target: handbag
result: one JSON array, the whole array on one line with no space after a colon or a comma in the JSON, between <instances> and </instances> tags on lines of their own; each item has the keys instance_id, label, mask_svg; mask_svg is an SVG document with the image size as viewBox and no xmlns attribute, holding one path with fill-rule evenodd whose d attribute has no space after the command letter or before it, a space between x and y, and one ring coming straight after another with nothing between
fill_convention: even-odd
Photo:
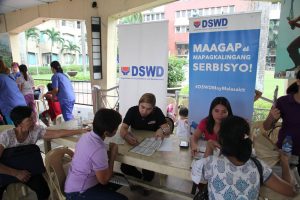
<instances>
[{"instance_id":1,"label":"handbag","mask_svg":"<svg viewBox=\"0 0 300 200\"><path fill-rule=\"evenodd\" d=\"M31 145L27 145L15 147L4 149L4 150L0 159L0 163L12 168L21 170L25 170L29 171L32 175L36 175L41 174L45 172L45 169L42 157L38 146L34 144L29 144ZM20 182L19 181L16 177L5 174L0 174L0 187L12 183Z\"/></svg>"},{"instance_id":2,"label":"handbag","mask_svg":"<svg viewBox=\"0 0 300 200\"><path fill-rule=\"evenodd\" d=\"M198 191L196 195L194 196L193 200L209 200L208 194L208 190L207 183L203 188L203 189Z\"/></svg>"}]
</instances>

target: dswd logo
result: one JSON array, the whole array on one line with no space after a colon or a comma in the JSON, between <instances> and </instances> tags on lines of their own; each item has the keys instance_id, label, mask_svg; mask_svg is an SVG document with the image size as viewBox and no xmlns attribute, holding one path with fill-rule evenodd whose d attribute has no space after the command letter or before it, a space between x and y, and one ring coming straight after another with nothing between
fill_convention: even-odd
<instances>
[{"instance_id":1,"label":"dswd logo","mask_svg":"<svg viewBox=\"0 0 300 200\"><path fill-rule=\"evenodd\" d=\"M121 71L123 75L127 75L130 71L130 68L127 66L122 66L121 69Z\"/></svg>"},{"instance_id":2,"label":"dswd logo","mask_svg":"<svg viewBox=\"0 0 300 200\"><path fill-rule=\"evenodd\" d=\"M215 19L204 19L201 21L202 20L197 20L193 23L195 28L211 28L224 27L228 25L228 19L226 18L219 18Z\"/></svg>"},{"instance_id":3,"label":"dswd logo","mask_svg":"<svg viewBox=\"0 0 300 200\"><path fill-rule=\"evenodd\" d=\"M121 71L124 76L129 76L131 75L133 77L147 77L151 78L158 77L163 77L164 73L164 69L162 66L148 65L150 66L146 65L136 66L134 65L130 67L126 66L122 66L121 68Z\"/></svg>"}]
</instances>

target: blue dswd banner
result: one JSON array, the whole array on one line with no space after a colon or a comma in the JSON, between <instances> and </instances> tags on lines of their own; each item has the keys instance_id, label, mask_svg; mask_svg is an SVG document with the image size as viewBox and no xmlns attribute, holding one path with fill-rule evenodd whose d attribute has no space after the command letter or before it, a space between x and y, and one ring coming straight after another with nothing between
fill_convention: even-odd
<instances>
[{"instance_id":1,"label":"blue dswd banner","mask_svg":"<svg viewBox=\"0 0 300 200\"><path fill-rule=\"evenodd\" d=\"M259 46L260 26L260 13L244 13L239 14L224 16L225 15L194 19L190 20L189 50L190 54L189 61L189 75L190 79L189 84L189 95L190 99L189 106L190 110L189 115L190 122L195 122L197 123L208 115L210 103L215 97L224 96L230 101L234 115L239 115L251 121L253 112L253 104L256 76ZM251 25L243 23L246 21L251 21Z\"/></svg>"}]
</instances>

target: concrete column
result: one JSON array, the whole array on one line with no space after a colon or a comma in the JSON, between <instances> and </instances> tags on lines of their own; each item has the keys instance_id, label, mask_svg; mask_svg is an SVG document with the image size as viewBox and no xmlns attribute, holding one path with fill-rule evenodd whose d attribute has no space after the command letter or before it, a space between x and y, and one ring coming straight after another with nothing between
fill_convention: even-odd
<instances>
[{"instance_id":1,"label":"concrete column","mask_svg":"<svg viewBox=\"0 0 300 200\"><path fill-rule=\"evenodd\" d=\"M21 63L21 59L20 52L21 54L20 50L19 41L18 33L9 33L10 45L11 48L13 61L16 62Z\"/></svg>"}]
</instances>

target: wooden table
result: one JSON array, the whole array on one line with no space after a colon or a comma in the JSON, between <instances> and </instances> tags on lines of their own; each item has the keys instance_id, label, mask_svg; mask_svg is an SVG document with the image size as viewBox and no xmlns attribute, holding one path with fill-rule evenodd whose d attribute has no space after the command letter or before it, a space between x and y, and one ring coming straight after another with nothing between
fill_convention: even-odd
<instances>
[{"instance_id":1,"label":"wooden table","mask_svg":"<svg viewBox=\"0 0 300 200\"><path fill-rule=\"evenodd\" d=\"M186 193L171 189L166 187L163 182L163 178L167 176L173 176L185 180L191 181L191 174L190 176L192 158L189 149L181 149L179 146L179 139L173 134L170 138L173 144L172 147L172 151L157 151L151 156L145 156L130 152L128 151L133 147L126 143L118 145L119 153L115 161L135 166L141 168L150 170L159 173L161 178L161 185L151 185L151 183L145 182L140 180L134 179L129 178L131 183L137 184L162 192L182 197L184 199L192 199L192 195L190 193ZM73 137L58 138L60 139L53 139L52 142L72 148L75 148L77 142L79 138L78 136ZM151 137L154 133L150 131L142 131L132 130L133 134L136 135L139 141L147 137ZM114 138L107 138L108 140L112 140Z\"/></svg>"}]
</instances>

